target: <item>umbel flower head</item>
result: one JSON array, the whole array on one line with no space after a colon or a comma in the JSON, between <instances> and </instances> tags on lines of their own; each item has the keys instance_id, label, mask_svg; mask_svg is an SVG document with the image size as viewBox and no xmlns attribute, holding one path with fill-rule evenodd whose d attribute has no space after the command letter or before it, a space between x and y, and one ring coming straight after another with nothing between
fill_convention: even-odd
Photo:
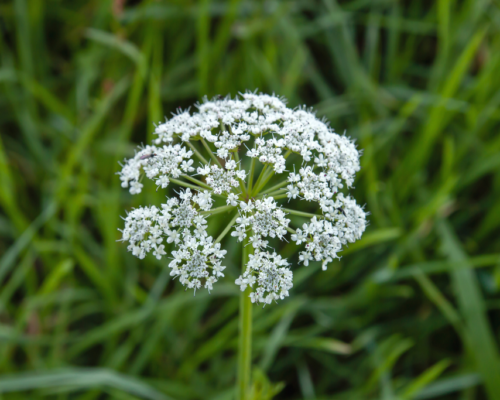
<instances>
[{"instance_id":1,"label":"umbel flower head","mask_svg":"<svg viewBox=\"0 0 500 400\"><path fill-rule=\"evenodd\" d=\"M359 239L366 228L366 212L348 195L341 190L352 188L356 172L360 169L359 158L360 154L352 140L335 133L324 120L319 120L312 111L302 108L290 109L283 98L264 94L246 93L237 98L216 98L196 105L198 112L180 111L170 119L156 127L154 144L139 148L133 158L126 160L119 175L123 186L135 195L143 190L141 179L144 175L154 182L159 190L175 185L177 197L168 198L162 205L134 209L126 216L122 240L128 242L128 250L141 259L150 252L159 259L166 255L164 243L172 243L176 249L169 255L171 274L188 288L211 290L216 282L224 276L223 260L226 253L221 247L220 241L229 233L246 246L251 246L252 252L242 274L235 282L242 291L250 287L251 302L268 303L286 297L294 284L289 262L278 254L271 246L273 242L290 240L302 247L298 262L307 267L311 261L321 261L323 270L336 258L344 246ZM216 240L206 232L210 219L222 217L230 221ZM290 226L289 214L308 219L295 229ZM316 203L317 213L302 212L304 207L311 208L309 203Z\"/></svg>"}]
</instances>

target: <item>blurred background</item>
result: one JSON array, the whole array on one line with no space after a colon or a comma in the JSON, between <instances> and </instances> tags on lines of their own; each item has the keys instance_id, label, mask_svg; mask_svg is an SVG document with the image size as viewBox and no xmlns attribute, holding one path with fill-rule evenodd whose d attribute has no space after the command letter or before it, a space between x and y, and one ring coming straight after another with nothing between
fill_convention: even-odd
<instances>
[{"instance_id":1,"label":"blurred background","mask_svg":"<svg viewBox=\"0 0 500 400\"><path fill-rule=\"evenodd\" d=\"M170 279L167 265L151 256L139 263L118 240L125 211L142 204L160 204L166 193L152 189L133 197L118 184L119 161L133 154L136 145L152 140L153 123L208 96L255 90L287 96L290 106L310 105L340 133L347 132L365 152L353 195L371 214L368 232L323 273L318 265L298 266L294 245L285 245L280 252L291 259L295 276L292 295L280 304L254 308L254 399L398 399L500 399L500 130L500 2L496 0L349 0L240 1L10 0L0 3L0 399L96 400L101 399L232 399L236 364L238 289L232 282L239 273L240 249L229 242L227 277L209 295L203 291L194 296Z\"/></svg>"}]
</instances>

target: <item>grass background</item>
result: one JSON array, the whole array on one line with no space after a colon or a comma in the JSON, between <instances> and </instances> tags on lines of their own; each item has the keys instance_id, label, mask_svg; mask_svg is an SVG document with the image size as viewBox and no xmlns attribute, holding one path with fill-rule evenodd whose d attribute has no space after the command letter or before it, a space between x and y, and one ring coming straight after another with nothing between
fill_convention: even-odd
<instances>
[{"instance_id":1,"label":"grass background","mask_svg":"<svg viewBox=\"0 0 500 400\"><path fill-rule=\"evenodd\" d=\"M369 227L362 240L348 248L341 260L322 273L318 266L298 267L293 245L280 250L294 262L295 284L290 299L254 312L255 399L269 399L285 383L277 399L461 399L500 399L500 363L498 347L500 328L500 3L496 0L421 0L169 1L98 1L12 0L0 3L0 399L232 399L235 378L238 292L231 280L238 274L239 250L228 242L228 279L208 295L201 291L195 298L170 279L165 264L152 258L139 262L117 241L124 211L139 204L160 203L165 193L152 191L133 197L119 186L117 162L132 153L135 144L152 139L153 124L179 107L187 107L205 95L230 94L257 89L286 96L291 106L307 104L329 119L337 132L347 131L365 152L353 195L371 212Z\"/></svg>"}]
</instances>

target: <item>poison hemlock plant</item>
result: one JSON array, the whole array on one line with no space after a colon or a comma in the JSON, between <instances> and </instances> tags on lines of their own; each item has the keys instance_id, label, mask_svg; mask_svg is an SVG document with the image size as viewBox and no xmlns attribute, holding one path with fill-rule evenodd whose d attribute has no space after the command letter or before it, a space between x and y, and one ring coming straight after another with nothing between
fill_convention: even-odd
<instances>
[{"instance_id":1,"label":"poison hemlock plant","mask_svg":"<svg viewBox=\"0 0 500 400\"><path fill-rule=\"evenodd\" d=\"M172 276L178 277L181 284L195 291L204 288L210 291L219 279L224 277L224 258L226 251L221 246L221 240L229 233L243 244L242 273L235 283L241 288L238 393L240 399L244 399L249 386L251 351L251 303L269 304L287 297L293 285L293 274L288 261L269 246L270 241L290 240L303 247L299 254L299 262L307 267L311 261L320 261L324 271L345 245L360 238L366 227L366 214L353 198L341 192L343 188L352 188L356 172L360 169L359 152L349 137L337 135L326 123L304 108L290 109L282 98L263 94L246 93L237 98L216 98L196 105L198 112L180 111L170 119L156 127L154 145L142 146L134 157L125 162L119 175L123 186L135 195L143 190L141 179L143 174L163 190L171 184L182 187L176 197L168 198L163 205L136 208L126 215L122 240L128 242L128 250L141 259L150 252L159 259L166 255L164 242L175 244L168 264ZM232 218L217 238L208 235L207 230L211 218L226 218L228 212ZM308 222L294 230L290 225L289 214L307 218ZM306 202L315 202L318 206L318 213L300 211Z\"/></svg>"}]
</instances>

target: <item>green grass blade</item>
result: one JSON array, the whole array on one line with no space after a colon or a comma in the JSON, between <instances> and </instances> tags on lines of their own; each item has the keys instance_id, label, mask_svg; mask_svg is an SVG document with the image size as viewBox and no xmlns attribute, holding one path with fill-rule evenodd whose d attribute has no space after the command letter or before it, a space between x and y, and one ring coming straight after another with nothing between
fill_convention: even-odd
<instances>
[{"instance_id":1,"label":"green grass blade","mask_svg":"<svg viewBox=\"0 0 500 400\"><path fill-rule=\"evenodd\" d=\"M498 355L498 349L493 332L488 321L483 297L476 277L473 270L469 269L462 269L452 272L451 275L459 307L465 323L467 335L469 340L468 345L470 354L476 362L477 370L482 376L487 393L491 399L500 398L500 361ZM449 259L457 261L467 260L467 256L450 225L446 220L439 220L438 227L442 242L443 250Z\"/></svg>"}]
</instances>

